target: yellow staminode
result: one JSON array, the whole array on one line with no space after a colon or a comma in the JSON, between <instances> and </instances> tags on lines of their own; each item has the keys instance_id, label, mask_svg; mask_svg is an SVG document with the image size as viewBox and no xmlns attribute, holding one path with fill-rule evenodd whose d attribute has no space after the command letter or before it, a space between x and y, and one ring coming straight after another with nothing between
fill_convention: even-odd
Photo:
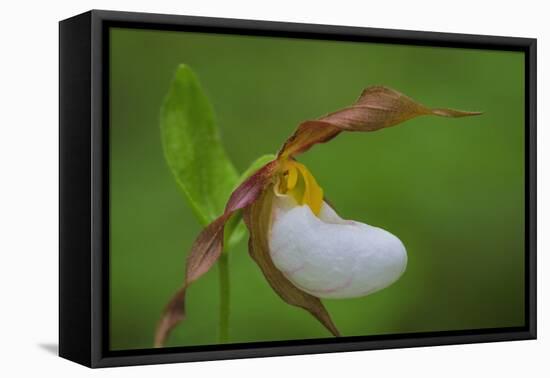
<instances>
[{"instance_id":1,"label":"yellow staminode","mask_svg":"<svg viewBox=\"0 0 550 378\"><path fill-rule=\"evenodd\" d=\"M323 191L307 168L302 164L292 160L287 160L284 164L283 177L280 183L279 191L284 194L292 195L299 205L307 204L315 215L319 215L323 200Z\"/></svg>"}]
</instances>

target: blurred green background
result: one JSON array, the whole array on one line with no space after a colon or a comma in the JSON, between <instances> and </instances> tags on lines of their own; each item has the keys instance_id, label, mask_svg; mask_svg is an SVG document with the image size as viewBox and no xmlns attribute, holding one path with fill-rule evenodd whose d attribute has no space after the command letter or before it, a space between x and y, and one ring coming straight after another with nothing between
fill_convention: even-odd
<instances>
[{"instance_id":1,"label":"blurred green background","mask_svg":"<svg viewBox=\"0 0 550 378\"><path fill-rule=\"evenodd\" d=\"M386 228L399 237L408 249L409 266L400 280L388 288L364 298L324 301L343 336L520 326L524 323L524 68L523 53L459 49L123 29L111 29L111 285L110 344L114 350L152 347L154 331L162 309L184 277L184 258L200 228L164 161L159 128L160 107L178 64L185 63L196 72L214 108L227 153L241 173L260 154L274 153L300 121L317 117L351 104L365 87L377 84L390 86L429 106L484 111L481 117L453 119L423 117L374 133L344 133L328 144L317 146L299 159L307 165L343 217ZM244 239L230 254L231 291L230 343L329 337L328 332L305 311L285 304L271 289L248 253ZM168 346L217 344L218 278L216 266L188 291L186 320L172 333Z\"/></svg>"}]
</instances>

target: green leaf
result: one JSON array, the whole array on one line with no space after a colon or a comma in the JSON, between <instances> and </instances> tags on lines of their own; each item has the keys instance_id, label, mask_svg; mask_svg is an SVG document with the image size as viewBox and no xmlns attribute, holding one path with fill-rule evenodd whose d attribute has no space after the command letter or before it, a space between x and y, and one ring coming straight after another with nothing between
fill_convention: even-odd
<instances>
[{"instance_id":1,"label":"green leaf","mask_svg":"<svg viewBox=\"0 0 550 378\"><path fill-rule=\"evenodd\" d=\"M222 145L219 133L215 124L212 107L202 89L195 74L185 65L180 65L161 110L161 134L165 157L176 180L201 224L207 225L221 214L232 191L238 184L238 173L228 158Z\"/></svg>"},{"instance_id":2,"label":"green leaf","mask_svg":"<svg viewBox=\"0 0 550 378\"><path fill-rule=\"evenodd\" d=\"M226 226L226 230L228 237L228 249L231 250L247 233L247 229L243 222L241 222L242 217L240 212L232 216L237 219L229 221ZM275 154L266 154L256 159L249 167L240 177L235 187L239 186L246 179L254 173L263 166L276 158Z\"/></svg>"}]
</instances>

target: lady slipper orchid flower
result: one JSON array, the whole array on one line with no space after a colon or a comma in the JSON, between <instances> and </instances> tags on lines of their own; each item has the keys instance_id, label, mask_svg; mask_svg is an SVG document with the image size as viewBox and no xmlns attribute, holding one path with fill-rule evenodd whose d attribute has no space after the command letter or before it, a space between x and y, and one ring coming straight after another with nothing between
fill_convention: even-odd
<instances>
[{"instance_id":1,"label":"lady slipper orchid flower","mask_svg":"<svg viewBox=\"0 0 550 378\"><path fill-rule=\"evenodd\" d=\"M280 270L289 281L301 290L321 298L346 298L363 296L390 285L404 272L407 260L406 250L399 239L385 230L365 224L340 218L332 208L323 199L323 192L305 166L299 163L291 161L286 164L288 168L273 189L275 193L273 204L269 243L270 256L276 268Z\"/></svg>"},{"instance_id":2,"label":"lady slipper orchid flower","mask_svg":"<svg viewBox=\"0 0 550 378\"><path fill-rule=\"evenodd\" d=\"M448 117L461 117L481 114L449 109L431 109L394 90L384 87L376 86L367 88L353 105L317 119L303 122L285 142L274 160L260 168L233 191L226 205L224 213L203 229L195 241L187 258L185 281L166 307L156 332L155 345L162 346L171 331L185 316L185 294L188 287L210 269L221 255L224 241L224 226L235 213L241 213L249 232L249 253L260 268L271 287L288 304L303 308L317 318L335 337L339 334L320 298L350 298L364 296L391 285L404 273L407 263L407 254L403 243L388 231L356 221L342 219L326 200L323 191L310 171L296 160L296 156L310 149L313 145L329 141L343 131L374 131L393 126L418 116L429 115Z\"/></svg>"}]
</instances>

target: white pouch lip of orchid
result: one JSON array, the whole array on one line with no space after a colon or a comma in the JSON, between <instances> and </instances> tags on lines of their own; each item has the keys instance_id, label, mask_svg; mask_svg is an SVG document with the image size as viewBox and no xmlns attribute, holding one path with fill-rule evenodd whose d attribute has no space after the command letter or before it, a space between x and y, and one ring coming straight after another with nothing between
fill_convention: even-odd
<instances>
[{"instance_id":1,"label":"white pouch lip of orchid","mask_svg":"<svg viewBox=\"0 0 550 378\"><path fill-rule=\"evenodd\" d=\"M350 298L364 296L389 286L404 273L407 263L407 254L404 245L397 237L385 230L362 223L343 219L324 201L319 216L315 216L307 204L298 206L293 197L276 192L273 205L272 221L269 239L270 254L274 264L295 286L308 293L321 298Z\"/></svg>"}]
</instances>

